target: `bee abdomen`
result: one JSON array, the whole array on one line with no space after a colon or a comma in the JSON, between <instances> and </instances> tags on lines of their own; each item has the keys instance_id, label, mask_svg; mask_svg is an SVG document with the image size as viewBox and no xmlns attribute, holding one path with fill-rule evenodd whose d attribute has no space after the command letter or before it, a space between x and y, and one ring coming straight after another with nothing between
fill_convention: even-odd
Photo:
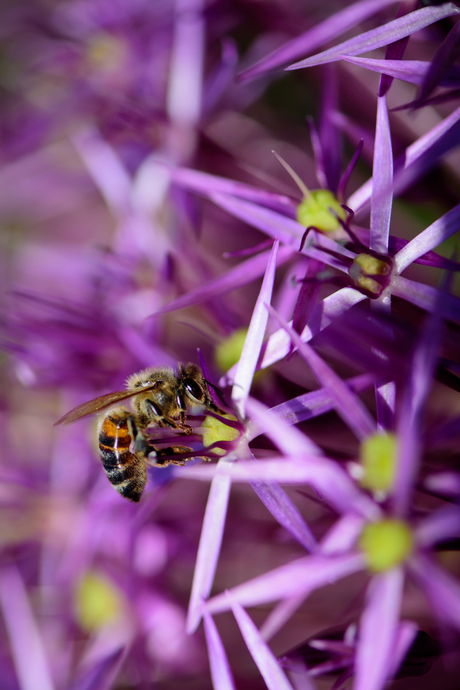
<instances>
[{"instance_id":1,"label":"bee abdomen","mask_svg":"<svg viewBox=\"0 0 460 690\"><path fill-rule=\"evenodd\" d=\"M130 456L129 461L125 464L120 466L118 465L114 466L112 460L108 463L103 460L103 465L108 478L116 490L124 497L136 502L139 502L146 485L147 479L147 475L144 461L133 454L129 454Z\"/></svg>"},{"instance_id":2,"label":"bee abdomen","mask_svg":"<svg viewBox=\"0 0 460 690\"><path fill-rule=\"evenodd\" d=\"M130 451L132 439L129 422L131 415L126 411L122 409L111 413L104 418L100 427L99 438L99 447L103 466L109 480L117 491L124 497L136 502L140 500L147 481L147 473L144 458L139 454L135 454Z\"/></svg>"}]
</instances>

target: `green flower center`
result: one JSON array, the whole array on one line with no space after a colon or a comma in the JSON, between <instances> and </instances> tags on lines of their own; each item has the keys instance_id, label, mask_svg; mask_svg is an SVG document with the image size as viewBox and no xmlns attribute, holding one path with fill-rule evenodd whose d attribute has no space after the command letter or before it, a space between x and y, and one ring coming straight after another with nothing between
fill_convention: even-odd
<instances>
[{"instance_id":1,"label":"green flower center","mask_svg":"<svg viewBox=\"0 0 460 690\"><path fill-rule=\"evenodd\" d=\"M215 350L215 361L222 371L228 371L235 363L239 361L245 341L247 333L247 329L238 329L232 333L229 337L218 345Z\"/></svg>"},{"instance_id":2,"label":"green flower center","mask_svg":"<svg viewBox=\"0 0 460 690\"><path fill-rule=\"evenodd\" d=\"M340 223L338 218L345 220L347 214L331 191L326 189L312 190L303 199L297 208L297 219L299 223L306 227L313 226L323 232L332 232L340 228Z\"/></svg>"},{"instance_id":3,"label":"green flower center","mask_svg":"<svg viewBox=\"0 0 460 690\"><path fill-rule=\"evenodd\" d=\"M359 540L359 545L365 556L369 570L376 572L383 572L399 565L405 561L411 553L413 548L413 535L411 529L405 522L394 519L388 519L382 521L368 524L364 529Z\"/></svg>"},{"instance_id":4,"label":"green flower center","mask_svg":"<svg viewBox=\"0 0 460 690\"><path fill-rule=\"evenodd\" d=\"M124 599L122 593L114 583L106 577L100 574L93 572L89 572L80 580L75 597L76 617L81 627L88 632L96 631L101 628L117 619L122 614L124 606Z\"/></svg>"},{"instance_id":5,"label":"green flower center","mask_svg":"<svg viewBox=\"0 0 460 690\"><path fill-rule=\"evenodd\" d=\"M380 491L387 492L391 489L394 480L397 444L395 435L390 433L376 434L370 437L363 442L360 449L360 460L363 471L363 476L361 480L361 485L366 489L373 491Z\"/></svg>"},{"instance_id":6,"label":"green flower center","mask_svg":"<svg viewBox=\"0 0 460 690\"><path fill-rule=\"evenodd\" d=\"M202 437L204 446L208 447L210 445L224 441L232 441L238 438L241 432L237 429L224 423L222 420L227 419L233 421L237 421L236 417L229 414L221 416L219 419L210 415L206 417L202 425L205 430ZM212 451L218 455L225 455L226 450L218 448L214 448Z\"/></svg>"}]
</instances>

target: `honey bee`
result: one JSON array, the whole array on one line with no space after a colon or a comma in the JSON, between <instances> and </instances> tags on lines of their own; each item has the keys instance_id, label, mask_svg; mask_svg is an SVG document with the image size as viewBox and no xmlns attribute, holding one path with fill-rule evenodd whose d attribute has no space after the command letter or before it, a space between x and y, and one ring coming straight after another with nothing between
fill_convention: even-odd
<instances>
[{"instance_id":1,"label":"honey bee","mask_svg":"<svg viewBox=\"0 0 460 690\"><path fill-rule=\"evenodd\" d=\"M186 434L192 433L192 427L186 423L186 412L195 408L222 414L221 410L212 402L207 385L200 368L193 364L179 364L179 376L170 368L150 367L132 375L126 380L126 389L106 394L77 406L58 420L55 425L72 423L88 415L101 411L123 400L131 398L132 410L122 406L107 411L100 421L98 427L99 448L104 469L110 482L122 496L135 502L140 500L147 481L147 464L164 467L170 464L184 465L188 458L182 455L193 450L182 445L161 449L156 448L146 434L146 428L152 425L171 428ZM172 457L178 455L178 460Z\"/></svg>"}]
</instances>

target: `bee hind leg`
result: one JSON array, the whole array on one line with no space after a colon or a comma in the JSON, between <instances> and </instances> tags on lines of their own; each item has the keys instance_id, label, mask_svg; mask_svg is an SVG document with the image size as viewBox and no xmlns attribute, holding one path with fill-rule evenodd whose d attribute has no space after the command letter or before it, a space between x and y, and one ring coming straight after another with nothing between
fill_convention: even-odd
<instances>
[{"instance_id":1,"label":"bee hind leg","mask_svg":"<svg viewBox=\"0 0 460 690\"><path fill-rule=\"evenodd\" d=\"M182 466L191 458L180 458L174 459L173 455L182 455L191 452L193 448L178 446L171 446L173 447L162 448L160 449L156 448L150 453L149 464L155 467L165 467L172 464Z\"/></svg>"}]
</instances>

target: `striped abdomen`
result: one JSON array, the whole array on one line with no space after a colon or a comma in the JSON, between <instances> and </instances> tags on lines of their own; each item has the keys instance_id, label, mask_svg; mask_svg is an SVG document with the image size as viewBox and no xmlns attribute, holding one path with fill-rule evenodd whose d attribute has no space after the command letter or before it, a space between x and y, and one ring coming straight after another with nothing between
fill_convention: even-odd
<instances>
[{"instance_id":1,"label":"striped abdomen","mask_svg":"<svg viewBox=\"0 0 460 690\"><path fill-rule=\"evenodd\" d=\"M131 453L130 448L136 429L133 417L128 411L122 408L118 408L109 412L102 420L99 431L99 448L104 469L110 481L121 495L135 502L139 501L146 485L147 477L145 457L140 453Z\"/></svg>"}]
</instances>

